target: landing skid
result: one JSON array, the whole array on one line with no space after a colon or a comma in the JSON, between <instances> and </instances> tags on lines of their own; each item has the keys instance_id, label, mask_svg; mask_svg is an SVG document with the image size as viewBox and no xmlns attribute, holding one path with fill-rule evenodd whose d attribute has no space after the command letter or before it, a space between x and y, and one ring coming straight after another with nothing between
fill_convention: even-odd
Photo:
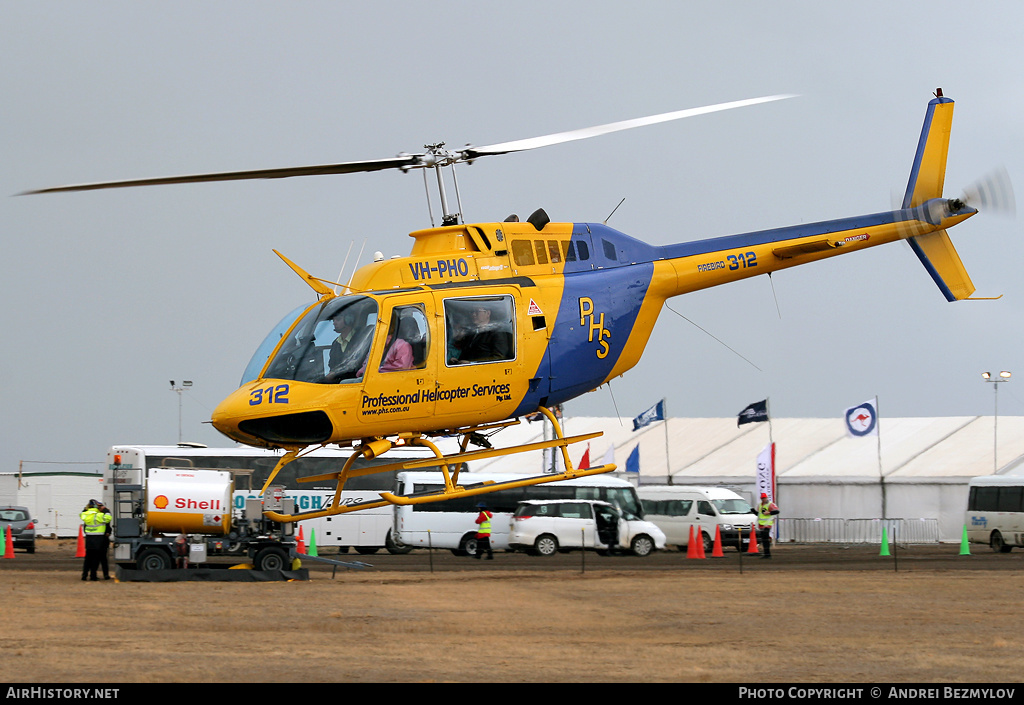
<instances>
[{"instance_id":1,"label":"landing skid","mask_svg":"<svg viewBox=\"0 0 1024 705\"><path fill-rule=\"evenodd\" d=\"M558 421L548 409L543 407L538 410L553 424L555 439L504 448L487 448L471 451L466 450L471 438L483 431L510 425L515 422L461 429L457 433L462 436L461 452L444 456L434 443L418 434L401 434L397 445L385 439L370 439L363 442L348 459L340 472L298 478L299 482L337 481L334 496L326 508L309 512L286 514L270 511L265 512L265 517L278 522L293 522L336 515L392 505L426 504L455 498L482 495L501 490L566 480L614 471L617 466L611 463L585 469L574 469L568 454L567 445L599 437L601 432L565 437ZM514 454L548 448L560 448L566 470L562 473L525 477L521 479L503 482L490 481L462 486L458 484L459 470L465 462ZM348 505L340 505L341 494L347 480L359 476L403 470L419 469L439 466L444 479L444 489L404 496L386 492L381 493L382 500ZM435 458L411 460L353 470L354 461L361 457L379 457L392 447L417 446L431 448ZM281 468L302 455L302 451L292 449L283 456L264 485L264 492Z\"/></svg>"}]
</instances>

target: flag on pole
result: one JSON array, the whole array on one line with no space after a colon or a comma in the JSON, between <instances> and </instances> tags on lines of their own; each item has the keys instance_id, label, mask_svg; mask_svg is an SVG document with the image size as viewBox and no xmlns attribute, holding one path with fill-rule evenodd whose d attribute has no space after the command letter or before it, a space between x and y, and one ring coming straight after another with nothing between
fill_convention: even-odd
<instances>
[{"instance_id":1,"label":"flag on pole","mask_svg":"<svg viewBox=\"0 0 1024 705\"><path fill-rule=\"evenodd\" d=\"M877 436L878 432L877 403L874 399L849 408L845 410L844 419L848 436L858 438L872 436Z\"/></svg>"},{"instance_id":2,"label":"flag on pole","mask_svg":"<svg viewBox=\"0 0 1024 705\"><path fill-rule=\"evenodd\" d=\"M602 464L607 465L614 463L614 445L610 445L607 450L603 458Z\"/></svg>"},{"instance_id":3,"label":"flag on pole","mask_svg":"<svg viewBox=\"0 0 1024 705\"><path fill-rule=\"evenodd\" d=\"M578 469L582 470L585 469L589 469L590 465L590 461L589 457L590 451L590 447L589 442L587 448L582 457L578 465Z\"/></svg>"},{"instance_id":4,"label":"flag on pole","mask_svg":"<svg viewBox=\"0 0 1024 705\"><path fill-rule=\"evenodd\" d=\"M639 444L637 444L628 456L626 463L626 472L640 474L639 449Z\"/></svg>"},{"instance_id":5,"label":"flag on pole","mask_svg":"<svg viewBox=\"0 0 1024 705\"><path fill-rule=\"evenodd\" d=\"M758 402L752 403L738 413L737 427L748 423L764 422L769 420L767 405L767 399Z\"/></svg>"},{"instance_id":6,"label":"flag on pole","mask_svg":"<svg viewBox=\"0 0 1024 705\"><path fill-rule=\"evenodd\" d=\"M664 399L655 405L642 413L633 419L634 432L656 421L665 420L665 413L664 408L665 402Z\"/></svg>"},{"instance_id":7,"label":"flag on pole","mask_svg":"<svg viewBox=\"0 0 1024 705\"><path fill-rule=\"evenodd\" d=\"M757 458L757 473L756 478L758 490L758 500L762 493L768 495L768 499L774 502L775 480L775 444L771 443L764 448Z\"/></svg>"}]
</instances>

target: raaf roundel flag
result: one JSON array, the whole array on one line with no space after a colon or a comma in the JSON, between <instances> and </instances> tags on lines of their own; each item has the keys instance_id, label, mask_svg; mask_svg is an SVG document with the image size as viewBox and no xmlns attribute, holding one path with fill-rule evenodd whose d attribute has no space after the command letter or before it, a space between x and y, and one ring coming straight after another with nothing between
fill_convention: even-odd
<instances>
[{"instance_id":1,"label":"raaf roundel flag","mask_svg":"<svg viewBox=\"0 0 1024 705\"><path fill-rule=\"evenodd\" d=\"M873 399L847 409L844 416L845 423L848 435L858 438L872 436L876 436L878 432L877 401Z\"/></svg>"}]
</instances>

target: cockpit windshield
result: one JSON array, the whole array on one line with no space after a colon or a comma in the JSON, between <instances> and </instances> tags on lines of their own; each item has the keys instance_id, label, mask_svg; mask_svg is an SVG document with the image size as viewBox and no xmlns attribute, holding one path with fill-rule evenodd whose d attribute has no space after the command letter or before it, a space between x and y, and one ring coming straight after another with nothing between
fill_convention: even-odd
<instances>
[{"instance_id":1,"label":"cockpit windshield","mask_svg":"<svg viewBox=\"0 0 1024 705\"><path fill-rule=\"evenodd\" d=\"M332 298L310 309L295 326L267 367L264 377L315 383L337 383L357 380L369 353L378 313L378 306L375 300L365 296L351 295Z\"/></svg>"},{"instance_id":2,"label":"cockpit windshield","mask_svg":"<svg viewBox=\"0 0 1024 705\"><path fill-rule=\"evenodd\" d=\"M264 366L283 335L289 330L297 318L313 304L307 303L293 310L280 321L271 331L256 350L245 369L239 387L249 382L257 379Z\"/></svg>"}]
</instances>

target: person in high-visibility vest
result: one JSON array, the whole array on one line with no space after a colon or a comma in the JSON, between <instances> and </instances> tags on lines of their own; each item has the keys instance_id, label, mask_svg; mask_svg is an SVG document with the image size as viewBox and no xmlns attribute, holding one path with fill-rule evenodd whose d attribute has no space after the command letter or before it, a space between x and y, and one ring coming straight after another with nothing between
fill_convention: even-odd
<instances>
[{"instance_id":1,"label":"person in high-visibility vest","mask_svg":"<svg viewBox=\"0 0 1024 705\"><path fill-rule=\"evenodd\" d=\"M108 543L107 530L112 520L112 516L102 502L97 500L90 500L80 515L83 525L86 553L84 560L82 574L82 580L98 580L97 571L101 566L106 580L110 580L107 558L107 547Z\"/></svg>"},{"instance_id":2,"label":"person in high-visibility vest","mask_svg":"<svg viewBox=\"0 0 1024 705\"><path fill-rule=\"evenodd\" d=\"M780 513L778 506L773 502L770 501L766 493L762 493L760 502L757 508L758 524L759 536L758 540L762 549L761 558L771 559L771 536L776 516Z\"/></svg>"},{"instance_id":3,"label":"person in high-visibility vest","mask_svg":"<svg viewBox=\"0 0 1024 705\"><path fill-rule=\"evenodd\" d=\"M486 550L488 560L493 560L493 551L490 543L492 514L487 508L486 504L482 502L477 505L480 511L475 521L478 526L476 537L476 546L475 559L481 559L484 551Z\"/></svg>"}]
</instances>

